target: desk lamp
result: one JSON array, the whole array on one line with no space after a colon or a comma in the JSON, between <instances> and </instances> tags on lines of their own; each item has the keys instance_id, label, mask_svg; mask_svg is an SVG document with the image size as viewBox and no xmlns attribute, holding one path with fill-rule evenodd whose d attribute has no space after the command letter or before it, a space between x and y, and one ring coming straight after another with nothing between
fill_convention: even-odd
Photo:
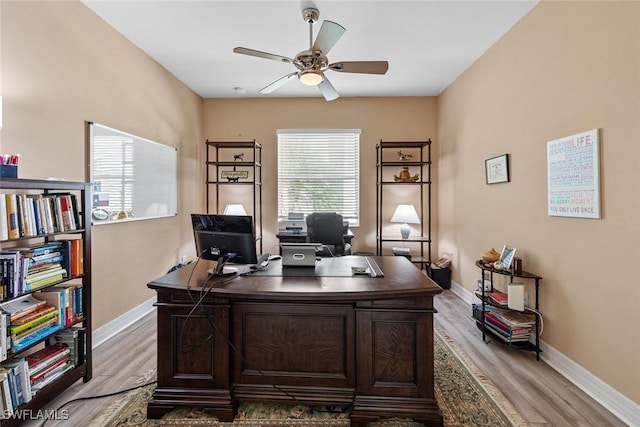
<instances>
[{"instance_id":1,"label":"desk lamp","mask_svg":"<svg viewBox=\"0 0 640 427\"><path fill-rule=\"evenodd\" d=\"M224 210L223 215L231 215L246 216L247 214L242 204L230 204L226 205Z\"/></svg>"},{"instance_id":2,"label":"desk lamp","mask_svg":"<svg viewBox=\"0 0 640 427\"><path fill-rule=\"evenodd\" d=\"M420 224L420 220L417 214L415 207L412 205L406 205L400 204L397 208L391 219L391 223L402 223L400 230L402 239L408 239L410 232L410 228L407 224Z\"/></svg>"}]
</instances>

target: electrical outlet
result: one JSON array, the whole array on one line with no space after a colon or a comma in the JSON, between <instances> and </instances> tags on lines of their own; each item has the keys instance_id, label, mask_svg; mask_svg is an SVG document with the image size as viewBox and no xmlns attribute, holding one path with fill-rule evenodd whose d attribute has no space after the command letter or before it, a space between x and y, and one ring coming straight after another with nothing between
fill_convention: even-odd
<instances>
[{"instance_id":1,"label":"electrical outlet","mask_svg":"<svg viewBox=\"0 0 640 427\"><path fill-rule=\"evenodd\" d=\"M529 306L528 293L525 292L524 295L524 303L525 307L528 307Z\"/></svg>"}]
</instances>

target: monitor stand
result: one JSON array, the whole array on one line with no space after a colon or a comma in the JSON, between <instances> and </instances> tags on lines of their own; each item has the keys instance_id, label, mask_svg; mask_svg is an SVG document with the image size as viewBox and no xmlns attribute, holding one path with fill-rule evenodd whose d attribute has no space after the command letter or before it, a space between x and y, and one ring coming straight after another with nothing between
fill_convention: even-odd
<instances>
[{"instance_id":1,"label":"monitor stand","mask_svg":"<svg viewBox=\"0 0 640 427\"><path fill-rule=\"evenodd\" d=\"M228 276L233 275L238 273L238 269L234 267L227 267L226 264L230 257L229 255L225 255L218 258L216 268L208 270L208 274L215 276Z\"/></svg>"}]
</instances>

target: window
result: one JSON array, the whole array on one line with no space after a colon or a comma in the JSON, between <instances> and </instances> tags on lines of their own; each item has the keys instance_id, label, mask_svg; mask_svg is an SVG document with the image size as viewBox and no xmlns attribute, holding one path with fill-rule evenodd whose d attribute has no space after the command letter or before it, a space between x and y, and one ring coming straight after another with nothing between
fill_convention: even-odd
<instances>
[{"instance_id":1,"label":"window","mask_svg":"<svg viewBox=\"0 0 640 427\"><path fill-rule=\"evenodd\" d=\"M285 217L291 212L308 214L314 212L323 211L338 212L353 226L359 225L359 154L360 130L278 130L278 218Z\"/></svg>"}]
</instances>

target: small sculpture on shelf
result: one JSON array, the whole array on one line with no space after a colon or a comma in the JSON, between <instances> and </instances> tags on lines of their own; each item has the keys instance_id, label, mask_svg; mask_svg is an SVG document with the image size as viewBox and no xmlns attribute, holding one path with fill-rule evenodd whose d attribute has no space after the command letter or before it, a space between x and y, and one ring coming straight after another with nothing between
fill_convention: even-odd
<instances>
[{"instance_id":1,"label":"small sculpture on shelf","mask_svg":"<svg viewBox=\"0 0 640 427\"><path fill-rule=\"evenodd\" d=\"M500 258L500 253L498 252L493 248L491 248L491 249L482 254L482 260L486 263L493 263L499 260Z\"/></svg>"},{"instance_id":2,"label":"small sculpture on shelf","mask_svg":"<svg viewBox=\"0 0 640 427\"><path fill-rule=\"evenodd\" d=\"M399 174L400 175L394 175L394 180L397 182L415 182L419 180L419 174L416 174L412 176L411 175L407 166L403 166Z\"/></svg>"},{"instance_id":3,"label":"small sculpture on shelf","mask_svg":"<svg viewBox=\"0 0 640 427\"><path fill-rule=\"evenodd\" d=\"M406 154L402 153L402 150L399 150L397 153L400 160L405 161L409 160L413 158L413 155L411 154Z\"/></svg>"},{"instance_id":4,"label":"small sculpture on shelf","mask_svg":"<svg viewBox=\"0 0 640 427\"><path fill-rule=\"evenodd\" d=\"M248 179L248 171L237 171L235 164L232 171L222 171L221 178L226 178L230 182L237 182L241 179ZM242 162L244 157L244 153L233 154L233 161L238 163L238 161Z\"/></svg>"}]
</instances>

